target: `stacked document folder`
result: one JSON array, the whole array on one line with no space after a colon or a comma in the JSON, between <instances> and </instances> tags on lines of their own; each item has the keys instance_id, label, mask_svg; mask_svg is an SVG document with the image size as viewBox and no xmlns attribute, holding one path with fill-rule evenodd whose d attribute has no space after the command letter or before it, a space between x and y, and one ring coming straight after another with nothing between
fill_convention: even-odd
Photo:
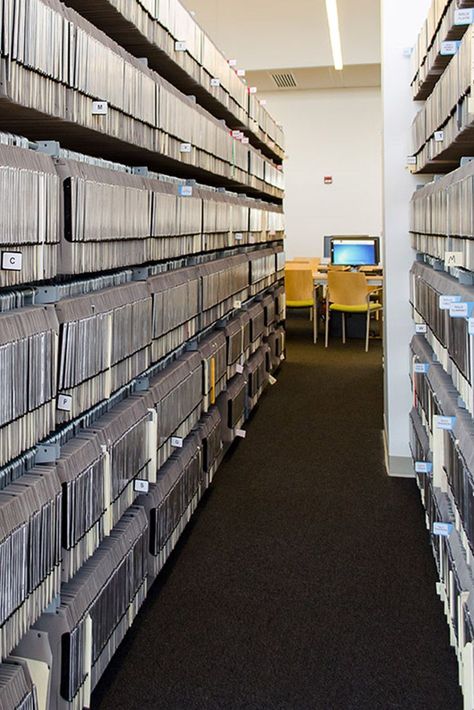
<instances>
[{"instance_id":1,"label":"stacked document folder","mask_svg":"<svg viewBox=\"0 0 474 710\"><path fill-rule=\"evenodd\" d=\"M39 710L39 707L36 688L32 681L31 677L26 664L15 659L11 659L0 665L0 710Z\"/></svg>"},{"instance_id":2,"label":"stacked document folder","mask_svg":"<svg viewBox=\"0 0 474 710\"><path fill-rule=\"evenodd\" d=\"M462 167L426 185L415 192L411 201L411 215L410 230L413 236L413 246L422 252L444 261L446 252L460 252L461 256L457 256L457 266L474 271L474 250L472 246L472 240L474 236L474 198L473 189L474 163L470 162Z\"/></svg>"},{"instance_id":3,"label":"stacked document folder","mask_svg":"<svg viewBox=\"0 0 474 710\"><path fill-rule=\"evenodd\" d=\"M463 305L474 302L474 287L460 284L458 280L441 271L437 271L425 264L418 262L413 265L411 272L411 301L413 308L415 322L426 330L426 338L444 369L450 376L470 413L474 416L473 363L474 344L469 325L469 307L463 312Z\"/></svg>"},{"instance_id":4,"label":"stacked document folder","mask_svg":"<svg viewBox=\"0 0 474 710\"><path fill-rule=\"evenodd\" d=\"M270 367L269 353L268 346L262 344L258 349L251 357L246 366L245 370L245 374L247 381L247 403L248 411L252 411L258 402L268 384L268 374Z\"/></svg>"},{"instance_id":5,"label":"stacked document folder","mask_svg":"<svg viewBox=\"0 0 474 710\"><path fill-rule=\"evenodd\" d=\"M241 431L246 420L247 406L248 382L244 374L237 374L228 382L226 391L221 394L217 401L221 419L221 434L222 440L227 446L237 438L237 432Z\"/></svg>"},{"instance_id":6,"label":"stacked document folder","mask_svg":"<svg viewBox=\"0 0 474 710\"><path fill-rule=\"evenodd\" d=\"M283 133L272 116L178 0L0 0L0 347L0 710L81 710L91 706L91 694L138 613L146 595L209 487L231 443L246 436L245 425L284 357L285 329L283 174ZM443 346L468 384L471 366L462 355L457 332L446 329ZM461 465L458 461L456 479L449 470L449 483L460 517L469 519L461 500ZM464 455L464 438L445 445L453 460ZM428 286L417 289L414 309ZM468 625L470 606L462 609Z\"/></svg>"},{"instance_id":7,"label":"stacked document folder","mask_svg":"<svg viewBox=\"0 0 474 710\"><path fill-rule=\"evenodd\" d=\"M61 485L54 469L43 467L32 471L4 488L0 493L0 567L2 571L0 583L0 661L4 660L17 644L28 629L38 618L60 591L61 535Z\"/></svg>"},{"instance_id":8,"label":"stacked document folder","mask_svg":"<svg viewBox=\"0 0 474 710\"><path fill-rule=\"evenodd\" d=\"M154 581L173 549L195 510L208 485L203 465L201 440L197 432L193 432L186 438L181 449L173 454L160 471L156 483L151 486L149 495L140 498L138 502L144 506L150 521L149 561L148 566L150 584Z\"/></svg>"},{"instance_id":9,"label":"stacked document folder","mask_svg":"<svg viewBox=\"0 0 474 710\"><path fill-rule=\"evenodd\" d=\"M273 164L253 147L235 139L225 125L190 98L183 94L77 13L57 0L32 0L24 7L18 0L2 5L3 12L0 71L2 82L1 102L4 108L0 123L9 130L14 125L36 138L53 133L56 139L64 140L71 149L82 149L84 141L94 153L108 151L138 160L140 156L144 163L171 165L181 170L187 166L213 176L219 176L228 182L250 187L278 198L282 198L282 175ZM42 44L34 40L38 27L49 42Z\"/></svg>"},{"instance_id":10,"label":"stacked document folder","mask_svg":"<svg viewBox=\"0 0 474 710\"><path fill-rule=\"evenodd\" d=\"M150 65L177 77L183 89L192 86L199 99L206 105L210 103L211 97L220 104L218 112L221 116L223 112L231 114L233 127L242 126L252 129L252 139L259 139L269 151L281 158L283 154L284 139L282 130L255 95L249 92L249 87L198 24L186 8L177 0L86 0L70 0L71 5L92 22L129 48L147 59ZM131 23L135 31L132 37L127 31Z\"/></svg>"},{"instance_id":11,"label":"stacked document folder","mask_svg":"<svg viewBox=\"0 0 474 710\"><path fill-rule=\"evenodd\" d=\"M199 420L202 412L203 401L202 390L202 361L198 352L190 352L182 355L173 363L167 367L150 381L150 404L156 412L155 423L155 445L152 454L152 476L151 480L156 481L156 473L176 449L182 446L182 442L190 433Z\"/></svg>"},{"instance_id":12,"label":"stacked document folder","mask_svg":"<svg viewBox=\"0 0 474 710\"><path fill-rule=\"evenodd\" d=\"M56 613L44 614L35 626L35 631L25 636L15 653L20 657L28 657L34 647L34 635L46 633L48 642L43 657L36 658L50 669L45 683L49 688L49 703L46 707L55 710L62 708L73 708L77 710L90 706L90 695L115 651L127 632L145 598L147 590L147 573L148 525L145 511L140 507L131 507L97 551L70 582L61 588L61 602Z\"/></svg>"},{"instance_id":13,"label":"stacked document folder","mask_svg":"<svg viewBox=\"0 0 474 710\"><path fill-rule=\"evenodd\" d=\"M465 141L469 138L474 122L471 107L470 96L472 80L472 48L474 37L472 24L461 41L457 54L454 56L422 108L417 115L413 124L413 152L417 160L416 168L418 171L427 170L433 172L430 163L440 161L441 169L443 160L448 161L448 171L465 153Z\"/></svg>"},{"instance_id":14,"label":"stacked document folder","mask_svg":"<svg viewBox=\"0 0 474 710\"><path fill-rule=\"evenodd\" d=\"M222 331L218 331L206 337L199 342L199 353L202 359L203 371L202 375L203 391L202 389L204 411L208 411L211 406L215 404L217 398L221 392L225 389L227 378L227 343L225 335Z\"/></svg>"},{"instance_id":15,"label":"stacked document folder","mask_svg":"<svg viewBox=\"0 0 474 710\"><path fill-rule=\"evenodd\" d=\"M69 421L104 399L147 369L150 363L151 321L152 299L145 283L132 283L104 290L96 293L62 300L55 306L60 325L59 373L58 383L59 393L62 404L58 412L58 422ZM86 351L82 347L84 343L91 344Z\"/></svg>"},{"instance_id":16,"label":"stacked document folder","mask_svg":"<svg viewBox=\"0 0 474 710\"><path fill-rule=\"evenodd\" d=\"M0 313L0 390L2 394L0 401L0 466L8 462L49 434L55 427L55 401L57 389L57 357L59 325L54 309L50 307L32 307Z\"/></svg>"},{"instance_id":17,"label":"stacked document folder","mask_svg":"<svg viewBox=\"0 0 474 710\"><path fill-rule=\"evenodd\" d=\"M38 281L56 276L57 270L58 244L60 237L60 181L51 158L37 153L8 145L0 145L0 192L3 206L0 217L0 240L2 262L0 266L0 287Z\"/></svg>"}]
</instances>

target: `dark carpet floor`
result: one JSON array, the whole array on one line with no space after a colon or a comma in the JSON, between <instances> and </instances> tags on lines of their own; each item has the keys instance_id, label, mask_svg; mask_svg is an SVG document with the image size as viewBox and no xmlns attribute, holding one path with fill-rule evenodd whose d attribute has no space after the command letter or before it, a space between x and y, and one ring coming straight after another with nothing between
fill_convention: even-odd
<instances>
[{"instance_id":1,"label":"dark carpet floor","mask_svg":"<svg viewBox=\"0 0 474 710\"><path fill-rule=\"evenodd\" d=\"M93 710L149 709L232 710L388 710L457 710L462 707L454 653L449 645L448 630L441 603L435 593L436 575L418 493L413 480L390 480L384 472L382 438L382 376L380 343L374 342L366 355L361 341L352 341L345 347L335 340L327 352L322 345L312 346L309 322L300 317L289 321L288 360L254 415L246 438L232 452L218 473L215 482L94 694Z\"/></svg>"}]
</instances>

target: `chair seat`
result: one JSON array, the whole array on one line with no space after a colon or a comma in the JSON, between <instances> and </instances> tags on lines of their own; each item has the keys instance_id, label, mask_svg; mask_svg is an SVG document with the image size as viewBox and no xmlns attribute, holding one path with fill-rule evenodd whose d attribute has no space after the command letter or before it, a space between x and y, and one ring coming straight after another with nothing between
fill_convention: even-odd
<instances>
[{"instance_id":1,"label":"chair seat","mask_svg":"<svg viewBox=\"0 0 474 710\"><path fill-rule=\"evenodd\" d=\"M369 307L365 304L354 306L348 306L341 304L330 304L330 310L335 311L341 312L356 313L367 313L368 308ZM382 304L378 303L370 303L369 305L371 313L382 309L383 308Z\"/></svg>"},{"instance_id":2,"label":"chair seat","mask_svg":"<svg viewBox=\"0 0 474 710\"><path fill-rule=\"evenodd\" d=\"M286 306L290 308L303 308L312 307L314 304L313 300L303 300L299 301L286 301Z\"/></svg>"}]
</instances>

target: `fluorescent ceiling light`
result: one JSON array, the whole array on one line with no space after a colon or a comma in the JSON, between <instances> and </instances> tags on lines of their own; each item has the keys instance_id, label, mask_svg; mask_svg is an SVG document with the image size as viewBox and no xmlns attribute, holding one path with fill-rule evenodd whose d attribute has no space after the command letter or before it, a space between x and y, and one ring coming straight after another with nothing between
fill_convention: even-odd
<instances>
[{"instance_id":1,"label":"fluorescent ceiling light","mask_svg":"<svg viewBox=\"0 0 474 710\"><path fill-rule=\"evenodd\" d=\"M335 70L343 70L343 65L339 21L337 4L337 0L326 0L326 6L332 51Z\"/></svg>"}]
</instances>

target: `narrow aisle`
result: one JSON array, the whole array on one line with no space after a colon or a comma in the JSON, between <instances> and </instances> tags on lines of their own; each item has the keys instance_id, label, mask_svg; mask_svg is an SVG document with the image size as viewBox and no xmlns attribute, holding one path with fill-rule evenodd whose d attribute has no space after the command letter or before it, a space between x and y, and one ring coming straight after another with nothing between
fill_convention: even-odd
<instances>
[{"instance_id":1,"label":"narrow aisle","mask_svg":"<svg viewBox=\"0 0 474 710\"><path fill-rule=\"evenodd\" d=\"M376 343L366 355L361 342L353 341L345 348L335 340L328 351L312 345L309 323L300 317L289 322L288 361L257 410L246 436L218 472L214 485L106 673L94 696L93 710L197 709L274 710L387 710L457 710L462 707L456 665L441 604L435 593L436 574L415 482L387 479L383 466L381 346Z\"/></svg>"}]
</instances>

